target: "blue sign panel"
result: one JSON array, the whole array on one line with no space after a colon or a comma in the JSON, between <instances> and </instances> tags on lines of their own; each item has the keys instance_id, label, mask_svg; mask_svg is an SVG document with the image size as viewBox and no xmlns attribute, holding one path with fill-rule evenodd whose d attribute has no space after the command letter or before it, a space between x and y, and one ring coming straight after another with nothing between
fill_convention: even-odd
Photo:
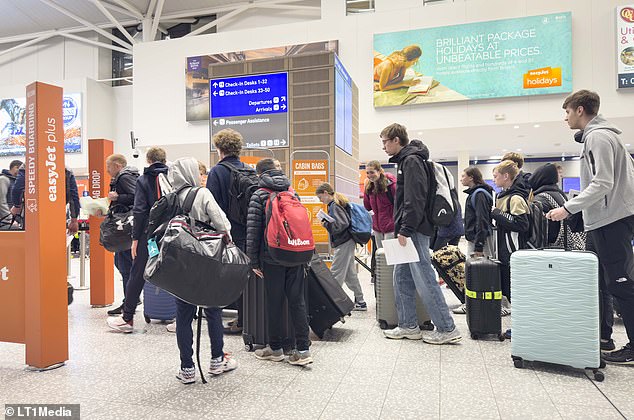
<instances>
[{"instance_id":1,"label":"blue sign panel","mask_svg":"<svg viewBox=\"0 0 634 420\"><path fill-rule=\"evenodd\" d=\"M250 76L244 76L210 80L210 112L211 118L283 113L287 112L288 107L287 100L287 73L275 73Z\"/></svg>"},{"instance_id":2,"label":"blue sign panel","mask_svg":"<svg viewBox=\"0 0 634 420\"><path fill-rule=\"evenodd\" d=\"M210 132L211 136L225 128L229 128L239 131L244 139L244 148L263 148L286 147L290 146L288 131L288 104L287 91L288 73L272 73L267 74L244 76L210 80ZM212 151L214 146L212 141Z\"/></svg>"}]
</instances>

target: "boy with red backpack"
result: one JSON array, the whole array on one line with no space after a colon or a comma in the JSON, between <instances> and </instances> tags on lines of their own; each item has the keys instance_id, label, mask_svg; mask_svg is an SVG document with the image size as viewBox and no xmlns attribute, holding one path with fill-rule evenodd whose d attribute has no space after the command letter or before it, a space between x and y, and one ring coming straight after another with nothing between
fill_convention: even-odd
<instances>
[{"instance_id":1,"label":"boy with red backpack","mask_svg":"<svg viewBox=\"0 0 634 420\"><path fill-rule=\"evenodd\" d=\"M313 362L309 349L310 344L307 305L305 301L305 264L309 262L314 252L314 243L308 214L290 187L290 182L281 170L277 169L273 159L262 159L256 166L260 188L251 195L247 219L247 234L246 247L253 271L265 284L268 321L269 345L262 349L256 350L255 355L259 360L284 361L282 342L286 335L283 321L284 297L286 297L294 328L297 349L288 358L290 364L303 366Z\"/></svg>"}]
</instances>

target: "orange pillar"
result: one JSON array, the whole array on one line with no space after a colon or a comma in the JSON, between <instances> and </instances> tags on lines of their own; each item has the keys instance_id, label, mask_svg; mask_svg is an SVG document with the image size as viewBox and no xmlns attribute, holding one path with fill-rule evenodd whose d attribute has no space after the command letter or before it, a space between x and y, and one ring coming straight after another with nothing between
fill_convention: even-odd
<instances>
[{"instance_id":1,"label":"orange pillar","mask_svg":"<svg viewBox=\"0 0 634 420\"><path fill-rule=\"evenodd\" d=\"M1 231L0 236L0 319L10 320L0 324L0 341L19 343L25 343L25 319L21 315L25 310L25 231Z\"/></svg>"},{"instance_id":2,"label":"orange pillar","mask_svg":"<svg viewBox=\"0 0 634 420\"><path fill-rule=\"evenodd\" d=\"M93 307L101 307L111 305L114 300L114 255L99 244L100 230L100 225L105 217L90 216L89 221L91 239L90 244L90 302ZM106 169L106 160L113 152L113 141L104 139L90 139L88 143L89 155L89 184L90 196L95 199L107 196L111 179Z\"/></svg>"},{"instance_id":3,"label":"orange pillar","mask_svg":"<svg viewBox=\"0 0 634 420\"><path fill-rule=\"evenodd\" d=\"M46 368L65 362L68 358L68 310L66 270L65 219L65 183L64 138L62 110L62 88L38 82L26 86L26 183L25 187L26 227L25 237L28 250L25 272L25 329L26 363L33 368Z\"/></svg>"}]
</instances>

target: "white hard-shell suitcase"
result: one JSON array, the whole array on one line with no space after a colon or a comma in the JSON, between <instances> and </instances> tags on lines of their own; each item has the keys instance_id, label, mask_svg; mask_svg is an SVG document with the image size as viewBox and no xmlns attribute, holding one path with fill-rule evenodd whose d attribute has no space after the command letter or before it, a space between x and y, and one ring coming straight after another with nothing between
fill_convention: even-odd
<instances>
[{"instance_id":1,"label":"white hard-shell suitcase","mask_svg":"<svg viewBox=\"0 0 634 420\"><path fill-rule=\"evenodd\" d=\"M519 250L511 255L512 325L512 357L516 367L523 367L525 361L537 361L570 366L581 369L593 369L595 380L602 381L605 375L597 369L605 367L600 356L600 336L598 274L599 264L595 253L580 251L544 250Z\"/></svg>"}]
</instances>

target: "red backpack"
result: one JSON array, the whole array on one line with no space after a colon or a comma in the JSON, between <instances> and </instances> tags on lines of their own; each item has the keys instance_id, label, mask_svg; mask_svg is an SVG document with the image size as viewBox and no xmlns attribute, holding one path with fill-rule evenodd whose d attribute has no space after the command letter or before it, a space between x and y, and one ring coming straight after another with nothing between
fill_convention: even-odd
<instances>
[{"instance_id":1,"label":"red backpack","mask_svg":"<svg viewBox=\"0 0 634 420\"><path fill-rule=\"evenodd\" d=\"M298 199L292 190L280 192L276 192L266 189L270 194L266 206L266 219L265 238L269 254L279 265L291 267L301 265L310 262L315 248L311 225L307 210Z\"/></svg>"}]
</instances>

